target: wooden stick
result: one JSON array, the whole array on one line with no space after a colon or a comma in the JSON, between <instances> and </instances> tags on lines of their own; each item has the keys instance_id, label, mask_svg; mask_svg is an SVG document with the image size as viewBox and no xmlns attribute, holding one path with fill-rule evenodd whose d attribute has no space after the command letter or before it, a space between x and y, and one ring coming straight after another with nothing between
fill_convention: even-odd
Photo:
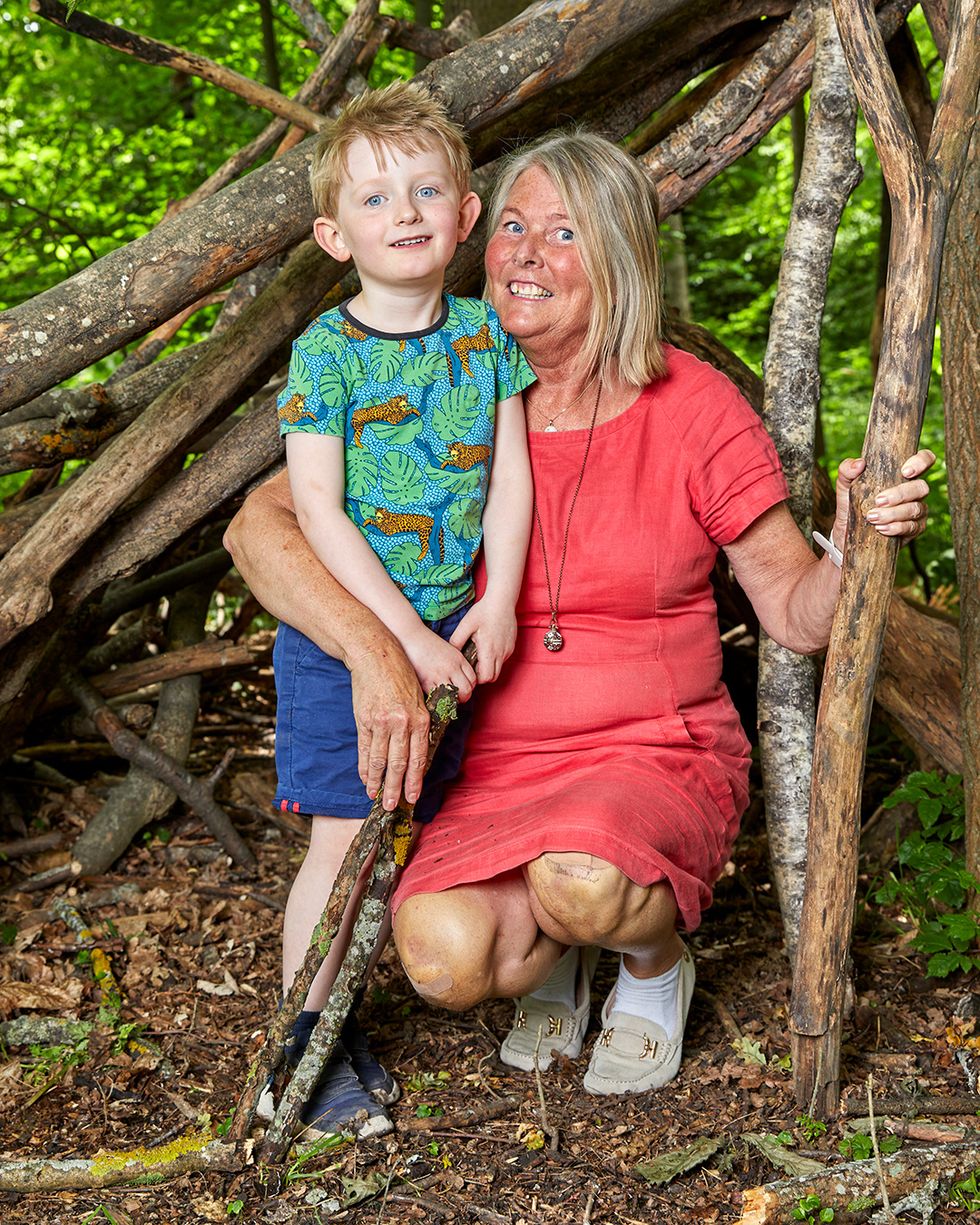
<instances>
[{"instance_id":1,"label":"wooden stick","mask_svg":"<svg viewBox=\"0 0 980 1225\"><path fill-rule=\"evenodd\" d=\"M836 1112L839 1093L839 1060L845 982L856 889L861 784L872 697L895 570L897 543L879 536L864 515L874 507L875 492L900 480L899 465L915 450L931 366L937 287L946 219L971 133L980 73L980 41L974 36L979 0L964 0L953 36L928 155L924 161L888 63L870 0L834 0L835 12L858 97L876 145L892 203L893 221L882 355L873 396L864 451L867 470L851 490L851 509L841 587L823 679L815 747L806 886L792 1004L793 1064L797 1104L822 1118Z\"/></svg>"},{"instance_id":2,"label":"wooden stick","mask_svg":"<svg viewBox=\"0 0 980 1225\"><path fill-rule=\"evenodd\" d=\"M402 798L393 813L384 812L380 789L369 815L350 846L303 961L294 978L287 996L267 1035L263 1049L249 1072L230 1133L233 1138L243 1138L251 1125L257 1096L284 1058L284 1044L302 1008L312 982L335 938L363 867L377 846L378 851L371 881L366 892L367 905L360 905L349 947L327 1003L311 1035L307 1051L281 1101L262 1148L268 1160L281 1157L290 1142L306 1097L318 1078L332 1050L373 951L398 869L404 862L411 833L412 808ZM456 712L456 692L453 686L439 686L425 699L430 718L426 770ZM476 649L471 641L464 648L464 654L472 665Z\"/></svg>"},{"instance_id":3,"label":"wooden stick","mask_svg":"<svg viewBox=\"0 0 980 1225\"><path fill-rule=\"evenodd\" d=\"M165 783L194 811L203 819L214 836L235 862L242 866L256 867L254 856L206 788L168 755L143 741L124 726L94 686L73 669L67 668L64 674L64 686L92 719L98 729L119 756L138 765Z\"/></svg>"},{"instance_id":4,"label":"wooden stick","mask_svg":"<svg viewBox=\"0 0 980 1225\"><path fill-rule=\"evenodd\" d=\"M854 151L856 102L828 0L817 0L814 6L815 58L803 161L783 249L764 365L766 377L762 419L778 450L790 489L790 508L797 524L807 537L812 529L814 445L820 390L820 337L831 257L844 205L862 176ZM782 916L785 943L791 967L795 959L805 874L808 804L815 715L815 661L776 644L762 629L759 642L758 725L770 859Z\"/></svg>"},{"instance_id":5,"label":"wooden stick","mask_svg":"<svg viewBox=\"0 0 980 1225\"><path fill-rule=\"evenodd\" d=\"M76 9L69 15L68 7L57 0L30 0L29 6L32 12L57 26L90 39L150 65L160 66L207 81L238 96L251 105L265 109L311 132L318 131L324 122L323 117L302 104L286 97L276 90L250 79L207 58L102 21Z\"/></svg>"}]
</instances>

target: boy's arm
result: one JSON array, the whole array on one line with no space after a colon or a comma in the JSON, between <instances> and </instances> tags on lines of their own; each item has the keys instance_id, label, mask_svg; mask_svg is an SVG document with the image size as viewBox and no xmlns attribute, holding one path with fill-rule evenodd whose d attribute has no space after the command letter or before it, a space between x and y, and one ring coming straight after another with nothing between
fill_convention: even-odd
<instances>
[{"instance_id":1,"label":"boy's arm","mask_svg":"<svg viewBox=\"0 0 980 1225\"><path fill-rule=\"evenodd\" d=\"M425 692L442 683L454 683L465 701L471 691L476 675L458 650L428 628L393 582L381 561L344 510L344 439L333 435L296 432L286 434L287 469L300 528L317 557L348 591L374 612L399 640L414 665Z\"/></svg>"},{"instance_id":2,"label":"boy's arm","mask_svg":"<svg viewBox=\"0 0 980 1225\"><path fill-rule=\"evenodd\" d=\"M483 596L466 614L450 639L451 644L462 647L471 636L477 646L477 678L480 683L495 680L517 642L515 609L521 587L531 526L533 492L522 395L516 394L497 404L493 460L483 520L483 538L487 583Z\"/></svg>"}]
</instances>

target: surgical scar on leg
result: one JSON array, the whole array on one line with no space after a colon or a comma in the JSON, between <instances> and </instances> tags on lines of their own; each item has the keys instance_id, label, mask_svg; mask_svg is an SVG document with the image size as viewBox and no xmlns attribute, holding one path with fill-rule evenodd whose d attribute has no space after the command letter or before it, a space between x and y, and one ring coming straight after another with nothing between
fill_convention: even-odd
<instances>
[{"instance_id":1,"label":"surgical scar on leg","mask_svg":"<svg viewBox=\"0 0 980 1225\"><path fill-rule=\"evenodd\" d=\"M596 866L594 857L590 855L583 855L580 861L567 858L558 859L554 854L545 853L541 858L546 866L556 875L570 877L594 882L598 880L603 870L610 868L610 864L603 864L601 868Z\"/></svg>"}]
</instances>

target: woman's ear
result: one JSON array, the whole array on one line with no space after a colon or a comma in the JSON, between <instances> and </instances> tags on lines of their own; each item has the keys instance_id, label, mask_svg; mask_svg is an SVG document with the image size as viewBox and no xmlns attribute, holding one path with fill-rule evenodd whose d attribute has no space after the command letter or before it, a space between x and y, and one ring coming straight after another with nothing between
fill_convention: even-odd
<instances>
[{"instance_id":1,"label":"woman's ear","mask_svg":"<svg viewBox=\"0 0 980 1225\"><path fill-rule=\"evenodd\" d=\"M471 232L482 211L482 203L479 197L473 192L469 192L460 200L457 241L463 243Z\"/></svg>"},{"instance_id":2,"label":"woman's ear","mask_svg":"<svg viewBox=\"0 0 980 1225\"><path fill-rule=\"evenodd\" d=\"M313 235L317 244L332 257L339 262L345 262L351 258L351 253L346 244L337 222L334 218L322 216L316 218L313 225Z\"/></svg>"}]
</instances>

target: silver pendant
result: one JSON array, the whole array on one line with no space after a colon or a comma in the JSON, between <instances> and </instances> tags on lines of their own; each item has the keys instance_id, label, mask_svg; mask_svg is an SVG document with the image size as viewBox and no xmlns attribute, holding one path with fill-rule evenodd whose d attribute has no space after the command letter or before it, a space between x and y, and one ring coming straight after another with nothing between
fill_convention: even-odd
<instances>
[{"instance_id":1,"label":"silver pendant","mask_svg":"<svg viewBox=\"0 0 980 1225\"><path fill-rule=\"evenodd\" d=\"M558 629L555 619L553 618L550 626L543 637L544 644L549 651L556 652L562 649L564 640L562 635Z\"/></svg>"},{"instance_id":2,"label":"silver pendant","mask_svg":"<svg viewBox=\"0 0 980 1225\"><path fill-rule=\"evenodd\" d=\"M553 423L549 423L544 429L543 432L553 433L558 431L557 427Z\"/></svg>"}]
</instances>

